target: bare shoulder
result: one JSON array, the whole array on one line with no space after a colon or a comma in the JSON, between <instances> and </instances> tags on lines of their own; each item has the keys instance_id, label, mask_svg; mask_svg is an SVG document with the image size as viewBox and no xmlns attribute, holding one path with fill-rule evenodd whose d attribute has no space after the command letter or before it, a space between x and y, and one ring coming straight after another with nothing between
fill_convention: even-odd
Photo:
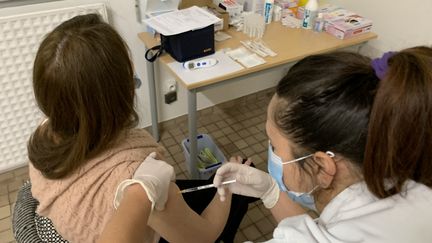
<instances>
[{"instance_id":1,"label":"bare shoulder","mask_svg":"<svg viewBox=\"0 0 432 243\"><path fill-rule=\"evenodd\" d=\"M163 211L153 211L150 216L149 221L149 225L154 226L154 224L162 225L165 224L167 220L171 222L176 221L180 223L185 220L189 214L195 214L189 207L183 198L179 188L175 183L171 183L168 194L168 198L167 202Z\"/></svg>"}]
</instances>

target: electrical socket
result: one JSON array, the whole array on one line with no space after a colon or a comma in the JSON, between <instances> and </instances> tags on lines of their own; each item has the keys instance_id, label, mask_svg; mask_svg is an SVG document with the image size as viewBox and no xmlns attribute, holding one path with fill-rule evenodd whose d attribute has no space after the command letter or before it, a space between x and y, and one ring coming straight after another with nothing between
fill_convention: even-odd
<instances>
[{"instance_id":1,"label":"electrical socket","mask_svg":"<svg viewBox=\"0 0 432 243\"><path fill-rule=\"evenodd\" d=\"M171 92L175 91L173 92L177 91L177 87L176 80L170 80L166 82L166 91L165 93Z\"/></svg>"},{"instance_id":2,"label":"electrical socket","mask_svg":"<svg viewBox=\"0 0 432 243\"><path fill-rule=\"evenodd\" d=\"M171 91L169 92L164 95L165 101L166 104L170 104L175 101L177 100L177 92L175 91Z\"/></svg>"},{"instance_id":3,"label":"electrical socket","mask_svg":"<svg viewBox=\"0 0 432 243\"><path fill-rule=\"evenodd\" d=\"M164 97L165 98L165 102L166 104L170 104L175 101L177 100L177 88L176 81L174 80L168 80L166 83L166 89Z\"/></svg>"}]
</instances>

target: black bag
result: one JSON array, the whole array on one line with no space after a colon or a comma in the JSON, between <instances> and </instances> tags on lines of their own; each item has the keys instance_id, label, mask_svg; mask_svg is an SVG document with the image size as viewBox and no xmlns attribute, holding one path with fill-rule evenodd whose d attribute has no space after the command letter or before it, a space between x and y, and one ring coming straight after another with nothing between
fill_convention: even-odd
<instances>
[{"instance_id":1,"label":"black bag","mask_svg":"<svg viewBox=\"0 0 432 243\"><path fill-rule=\"evenodd\" d=\"M210 25L206 27L201 29L184 32L176 35L167 36L161 35L161 45L155 46L150 49L145 53L145 57L148 61L153 62L162 54L164 50L172 56L175 60L179 62L183 62L194 59L209 55L214 54L215 50L214 45L214 25ZM156 51L156 53L151 56L148 55L153 52L151 51Z\"/></svg>"}]
</instances>

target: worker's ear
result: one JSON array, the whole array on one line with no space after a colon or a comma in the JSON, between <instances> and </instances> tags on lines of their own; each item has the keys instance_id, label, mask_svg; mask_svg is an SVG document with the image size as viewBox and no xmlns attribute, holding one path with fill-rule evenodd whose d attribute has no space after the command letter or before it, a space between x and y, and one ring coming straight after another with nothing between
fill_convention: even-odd
<instances>
[{"instance_id":1,"label":"worker's ear","mask_svg":"<svg viewBox=\"0 0 432 243\"><path fill-rule=\"evenodd\" d=\"M317 175L317 179L318 185L322 188L327 188L331 185L333 180L336 173L336 164L334 158L335 155L331 152L316 152L314 155L314 160L319 167Z\"/></svg>"}]
</instances>

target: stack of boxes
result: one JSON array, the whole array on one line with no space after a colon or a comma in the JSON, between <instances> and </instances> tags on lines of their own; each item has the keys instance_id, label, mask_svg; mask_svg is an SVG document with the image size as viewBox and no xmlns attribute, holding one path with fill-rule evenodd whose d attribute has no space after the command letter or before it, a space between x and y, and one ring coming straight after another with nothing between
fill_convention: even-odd
<instances>
[{"instance_id":1,"label":"stack of boxes","mask_svg":"<svg viewBox=\"0 0 432 243\"><path fill-rule=\"evenodd\" d=\"M144 18L152 17L165 12L172 11L178 8L181 9L196 5L196 6L205 7L214 14L222 20L215 24L215 31L220 30L227 30L230 17L238 16L243 9L241 9L239 4L234 1L231 5L221 0L175 0L173 1L154 1L149 1ZM324 31L340 39L344 39L359 35L370 31L372 27L372 21L361 16L351 11L338 7L330 5L325 5L320 8L319 13L322 13L324 24ZM300 6L307 1L297 0L274 0L274 5L281 9L281 17L291 16L301 20L303 19L304 11L304 6ZM251 5L256 6L258 2L264 4L264 0L252 0L248 1L244 1L244 7ZM223 6L227 9L223 9L219 6Z\"/></svg>"},{"instance_id":2,"label":"stack of boxes","mask_svg":"<svg viewBox=\"0 0 432 243\"><path fill-rule=\"evenodd\" d=\"M323 16L325 23L324 28L326 32L340 39L344 39L359 35L365 33L370 32L372 25L372 21L361 16L351 11L341 8L337 8L327 12L323 12Z\"/></svg>"},{"instance_id":3,"label":"stack of boxes","mask_svg":"<svg viewBox=\"0 0 432 243\"><path fill-rule=\"evenodd\" d=\"M331 5L322 6L318 12L322 14L324 22L324 31L334 36L339 39L344 39L359 35L365 33L370 32L372 25L372 21L361 16L351 11L338 7ZM299 0L275 0L275 5L282 7L282 18L289 16L295 17L301 20L303 19L304 11L304 6L300 6Z\"/></svg>"}]
</instances>

